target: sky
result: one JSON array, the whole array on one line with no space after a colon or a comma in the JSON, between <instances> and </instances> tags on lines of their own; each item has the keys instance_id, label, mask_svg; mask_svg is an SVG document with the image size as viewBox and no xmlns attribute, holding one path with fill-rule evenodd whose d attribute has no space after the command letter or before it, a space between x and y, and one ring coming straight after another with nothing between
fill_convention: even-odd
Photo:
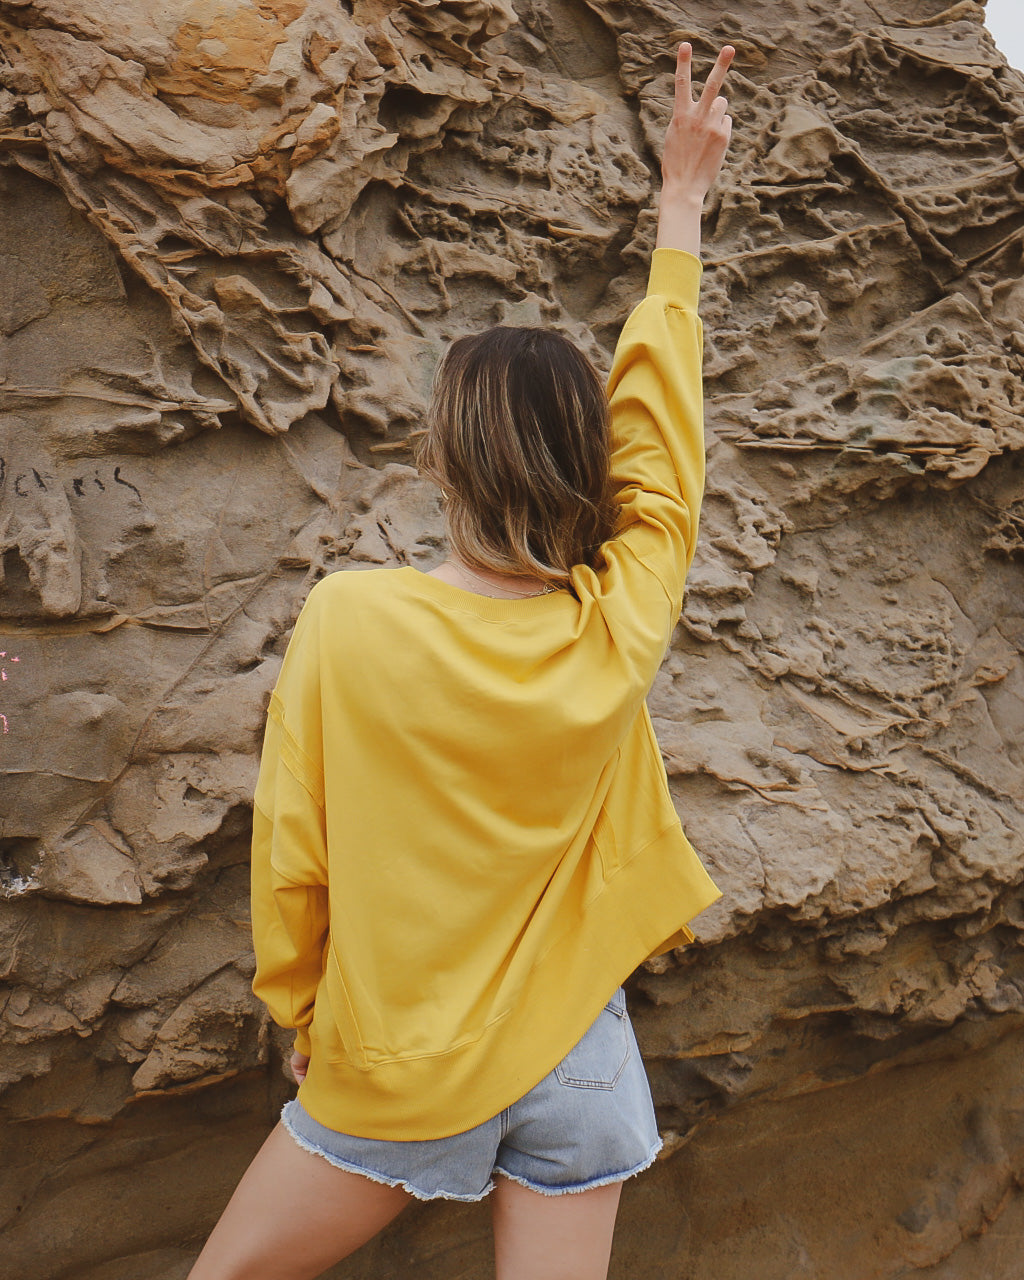
<instances>
[{"instance_id":1,"label":"sky","mask_svg":"<svg viewBox=\"0 0 1024 1280\"><path fill-rule=\"evenodd\" d=\"M985 24L992 35L997 45L1007 58L1008 62L1017 69L1024 70L1024 3L1020 0L987 0Z\"/></svg>"}]
</instances>

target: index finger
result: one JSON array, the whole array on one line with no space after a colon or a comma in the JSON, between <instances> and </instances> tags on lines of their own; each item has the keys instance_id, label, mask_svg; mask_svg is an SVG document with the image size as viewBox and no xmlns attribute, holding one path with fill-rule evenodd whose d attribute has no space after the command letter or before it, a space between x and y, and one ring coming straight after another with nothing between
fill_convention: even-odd
<instances>
[{"instance_id":1,"label":"index finger","mask_svg":"<svg viewBox=\"0 0 1024 1280\"><path fill-rule=\"evenodd\" d=\"M734 46L726 45L721 50L712 70L709 75L699 100L703 104L707 98L709 104L718 95L736 52Z\"/></svg>"}]
</instances>

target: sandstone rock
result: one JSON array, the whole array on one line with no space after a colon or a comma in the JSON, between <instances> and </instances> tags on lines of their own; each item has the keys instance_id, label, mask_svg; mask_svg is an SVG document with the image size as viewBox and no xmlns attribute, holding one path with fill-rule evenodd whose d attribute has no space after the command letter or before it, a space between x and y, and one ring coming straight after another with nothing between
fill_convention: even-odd
<instances>
[{"instance_id":1,"label":"sandstone rock","mask_svg":"<svg viewBox=\"0 0 1024 1280\"><path fill-rule=\"evenodd\" d=\"M139 904L142 899L140 879L129 849L108 824L90 823L76 830L65 840L47 851L35 874L39 887L50 895L75 901L102 905L119 904Z\"/></svg>"},{"instance_id":2,"label":"sandstone rock","mask_svg":"<svg viewBox=\"0 0 1024 1280\"><path fill-rule=\"evenodd\" d=\"M411 465L436 359L448 339L496 322L556 325L605 368L620 324L641 292L653 238L658 146L670 106L672 42L693 39L700 68L725 39L736 44L734 149L708 209L704 285L709 481L685 611L649 700L680 815L725 896L694 923L699 943L641 969L629 990L667 1147L656 1170L626 1188L612 1276L759 1276L1018 1280L1024 1162L1019 1069L1024 1012L1024 590L1023 256L1024 81L993 48L974 0L846 0L738 7L483 0L393 4L12 0L0 4L0 651L0 845L3 1116L0 1132L0 1268L36 1280L176 1280L286 1096L280 1036L251 999L246 867L249 813L266 701L303 596L323 573L405 562L429 568L444 553L439 497ZM335 1276L489 1274L485 1208L418 1206Z\"/></svg>"},{"instance_id":3,"label":"sandstone rock","mask_svg":"<svg viewBox=\"0 0 1024 1280\"><path fill-rule=\"evenodd\" d=\"M255 1033L267 1017L251 992L251 974L228 969L216 974L190 993L158 1030L153 1048L131 1079L134 1090L141 1092L207 1076L224 1076L258 1064L263 1058Z\"/></svg>"}]
</instances>

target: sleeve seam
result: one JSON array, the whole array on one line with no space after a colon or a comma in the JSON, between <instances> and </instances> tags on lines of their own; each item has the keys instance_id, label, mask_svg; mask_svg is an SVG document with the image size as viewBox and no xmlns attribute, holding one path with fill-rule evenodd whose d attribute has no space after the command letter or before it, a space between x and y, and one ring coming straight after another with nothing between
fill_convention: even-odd
<instances>
[{"instance_id":1,"label":"sleeve seam","mask_svg":"<svg viewBox=\"0 0 1024 1280\"><path fill-rule=\"evenodd\" d=\"M647 558L636 551L627 539L623 539L621 534L616 537L615 541L621 541L621 546L633 559L653 576L660 586L666 597L667 602L674 607L675 603L675 596L668 588L660 572L648 562Z\"/></svg>"},{"instance_id":2,"label":"sleeve seam","mask_svg":"<svg viewBox=\"0 0 1024 1280\"><path fill-rule=\"evenodd\" d=\"M272 695L269 712L281 731L282 740L278 750L279 760L296 782L303 787L317 806L323 811L325 798L322 785L315 780L315 767L284 721L282 701L276 695Z\"/></svg>"}]
</instances>

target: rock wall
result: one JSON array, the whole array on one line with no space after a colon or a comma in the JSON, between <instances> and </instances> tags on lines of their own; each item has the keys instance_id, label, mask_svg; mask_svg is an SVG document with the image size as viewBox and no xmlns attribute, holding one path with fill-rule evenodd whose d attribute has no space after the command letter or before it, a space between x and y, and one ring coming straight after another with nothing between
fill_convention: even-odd
<instances>
[{"instance_id":1,"label":"rock wall","mask_svg":"<svg viewBox=\"0 0 1024 1280\"><path fill-rule=\"evenodd\" d=\"M642 289L653 238L658 141L669 111L673 42L693 38L702 64L725 39L736 44L734 148L707 217L705 291L709 491L684 615L650 701L685 828L726 896L697 921L698 944L640 970L629 990L667 1145L657 1169L626 1187L613 1267L616 1278L1019 1280L1024 1208L1024 899L1024 484L1024 79L996 52L973 0L781 0L776 4L584 0L0 0L1 629L0 710L3 1009L0 1270L31 1280L177 1280L285 1097L280 1038L251 997L246 864L250 805L264 709L297 608L317 576L353 565L436 562L442 554L438 498L409 465L434 362L448 338L496 322L555 324L606 367L618 328ZM419 1206L333 1275L348 1277L490 1275L486 1206Z\"/></svg>"}]
</instances>

